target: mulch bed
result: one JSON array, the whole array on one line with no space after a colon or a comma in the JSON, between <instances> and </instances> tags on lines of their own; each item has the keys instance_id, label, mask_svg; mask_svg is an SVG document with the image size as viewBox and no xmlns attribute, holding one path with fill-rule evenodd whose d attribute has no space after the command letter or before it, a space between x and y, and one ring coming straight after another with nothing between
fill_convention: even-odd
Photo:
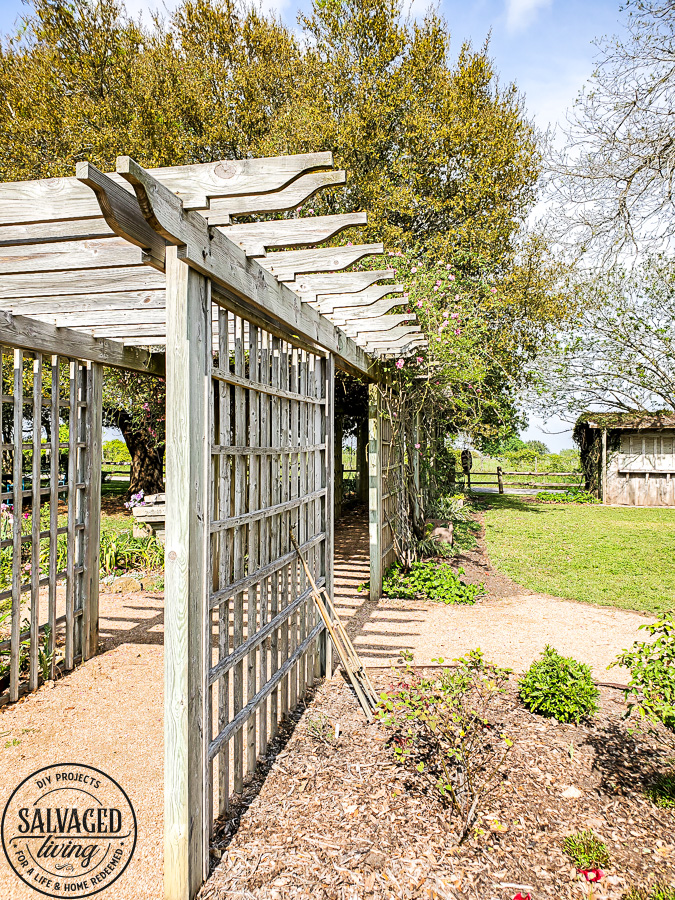
<instances>
[{"instance_id":1,"label":"mulch bed","mask_svg":"<svg viewBox=\"0 0 675 900\"><path fill-rule=\"evenodd\" d=\"M503 698L497 716L514 742L504 779L482 807L476 829L460 847L456 838L457 822L416 776L397 764L388 743L391 733L378 724L367 726L352 693L339 675L319 686L313 700L298 713L261 764L240 802L213 835L213 873L198 895L203 900L222 898L320 898L346 900L369 898L468 898L472 900L504 900L529 891L533 898L587 898L589 890L562 849L565 835L588 828L607 843L611 858L605 877L594 889L595 900L616 900L632 885L644 886L656 880L675 883L675 811L656 808L644 795L645 787L660 768L660 756L649 738L632 739L622 719L623 694L604 688L600 712L591 723L581 726L563 725L528 713L517 702L514 685ZM324 743L312 733L325 718L340 725L338 741ZM386 689L392 679L389 672L374 673L378 689ZM583 793L575 800L561 796L572 786Z\"/></svg>"}]
</instances>

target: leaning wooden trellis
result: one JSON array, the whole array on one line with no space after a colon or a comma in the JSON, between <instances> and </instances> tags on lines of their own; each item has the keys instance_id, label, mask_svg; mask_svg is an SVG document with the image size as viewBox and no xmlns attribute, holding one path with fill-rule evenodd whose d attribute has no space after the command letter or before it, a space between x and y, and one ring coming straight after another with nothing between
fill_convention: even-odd
<instances>
[{"instance_id":1,"label":"leaning wooden trellis","mask_svg":"<svg viewBox=\"0 0 675 900\"><path fill-rule=\"evenodd\" d=\"M372 382L379 378L378 357L410 354L425 341L411 313L395 313L402 287L391 283L392 270L349 270L364 257L383 252L380 244L313 247L365 222L364 213L240 223L236 219L293 209L322 187L343 184L345 173L333 171L331 153L146 170L125 156L108 176L87 163L78 164L77 177L0 185L0 310L0 340L12 355L35 366L35 409L55 400L39 388L40 354L68 358L70 369L68 468L66 484L59 485L58 454L52 454L48 477L34 476L29 490L17 487L25 458L36 468L52 452L33 414L31 446L25 446L21 376L2 402L13 409L12 449L15 469L11 490L15 511L32 503L32 576L25 584L19 579L21 533L13 533L12 633L8 644L15 664L23 637L18 624L23 591L35 595L46 577L48 626L61 626L49 593L60 576L52 560L48 574L38 576L34 564L47 541L50 561L61 533L67 535L64 608L66 668L96 651L100 467L91 464L100 455L101 365L107 364L167 377L165 643L165 898L193 898L209 869L209 839L214 817L227 812L230 795L239 791L285 715L315 678L330 669L330 644L313 598L314 584L331 595L333 566L333 399L335 366ZM383 519L382 411L374 406L371 427L371 518ZM36 688L41 608L30 606L28 688ZM378 562L371 571L371 596L380 595L383 557L382 530L370 530ZM49 499L49 529L37 531L42 494ZM293 528L308 569L301 565L290 540ZM19 664L12 669L12 698L19 694ZM50 435L64 417L51 408Z\"/></svg>"}]
</instances>

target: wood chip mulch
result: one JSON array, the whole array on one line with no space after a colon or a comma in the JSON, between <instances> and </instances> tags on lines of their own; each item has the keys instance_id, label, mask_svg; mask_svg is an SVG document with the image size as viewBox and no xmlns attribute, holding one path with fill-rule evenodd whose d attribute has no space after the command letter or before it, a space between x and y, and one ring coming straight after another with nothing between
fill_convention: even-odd
<instances>
[{"instance_id":1,"label":"wood chip mulch","mask_svg":"<svg viewBox=\"0 0 675 900\"><path fill-rule=\"evenodd\" d=\"M588 898L589 889L562 848L565 835L589 828L606 843L612 860L601 883L593 886L595 900L619 900L629 886L645 886L657 880L675 884L675 811L660 809L645 797L644 789L664 764L650 738L631 738L623 721L623 695L616 690L603 689L601 711L589 725L564 725L530 714L517 703L514 686L504 697L496 716L514 742L503 781L485 802L472 835L459 847L455 836L457 823L428 789L395 761L388 742L391 733L378 724L366 725L352 693L339 674L319 686L313 699L296 716L262 762L239 804L217 828L212 847L213 872L199 894L200 900L310 898L353 900L364 898L457 898L474 900L506 900L520 891L536 898ZM326 720L340 728L337 741L324 742L314 734ZM391 673L374 673L378 690L389 687ZM573 787L576 798L563 797Z\"/></svg>"}]
</instances>

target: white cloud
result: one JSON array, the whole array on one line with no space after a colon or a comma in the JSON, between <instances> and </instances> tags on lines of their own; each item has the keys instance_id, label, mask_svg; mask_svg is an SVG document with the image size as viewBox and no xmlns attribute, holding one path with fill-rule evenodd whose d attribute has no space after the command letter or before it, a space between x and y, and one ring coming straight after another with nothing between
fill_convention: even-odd
<instances>
[{"instance_id":1,"label":"white cloud","mask_svg":"<svg viewBox=\"0 0 675 900\"><path fill-rule=\"evenodd\" d=\"M512 33L524 30L531 24L539 10L551 5L552 0L506 0L507 30Z\"/></svg>"}]
</instances>

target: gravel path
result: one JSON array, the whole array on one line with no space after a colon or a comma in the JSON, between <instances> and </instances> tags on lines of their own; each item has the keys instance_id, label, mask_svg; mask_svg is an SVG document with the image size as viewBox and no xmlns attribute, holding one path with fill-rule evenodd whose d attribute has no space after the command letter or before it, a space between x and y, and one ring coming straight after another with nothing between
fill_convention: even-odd
<instances>
[{"instance_id":1,"label":"gravel path","mask_svg":"<svg viewBox=\"0 0 675 900\"><path fill-rule=\"evenodd\" d=\"M619 668L607 671L607 667L620 651L645 635L637 629L649 619L639 613L570 601L528 591L491 569L482 542L476 552L466 553L460 558L468 582L485 582L489 592L488 597L476 605L447 606L432 602L383 598L377 603L370 602L365 591L358 592L357 586L368 579L368 524L356 513L347 517L336 538L336 601L342 615L349 620L355 643L367 666L386 666L395 661L401 648L413 650L416 662L427 664L440 656L448 661L479 645L488 659L519 672L526 670L547 644L590 665L597 681L625 684L628 672Z\"/></svg>"}]
</instances>

